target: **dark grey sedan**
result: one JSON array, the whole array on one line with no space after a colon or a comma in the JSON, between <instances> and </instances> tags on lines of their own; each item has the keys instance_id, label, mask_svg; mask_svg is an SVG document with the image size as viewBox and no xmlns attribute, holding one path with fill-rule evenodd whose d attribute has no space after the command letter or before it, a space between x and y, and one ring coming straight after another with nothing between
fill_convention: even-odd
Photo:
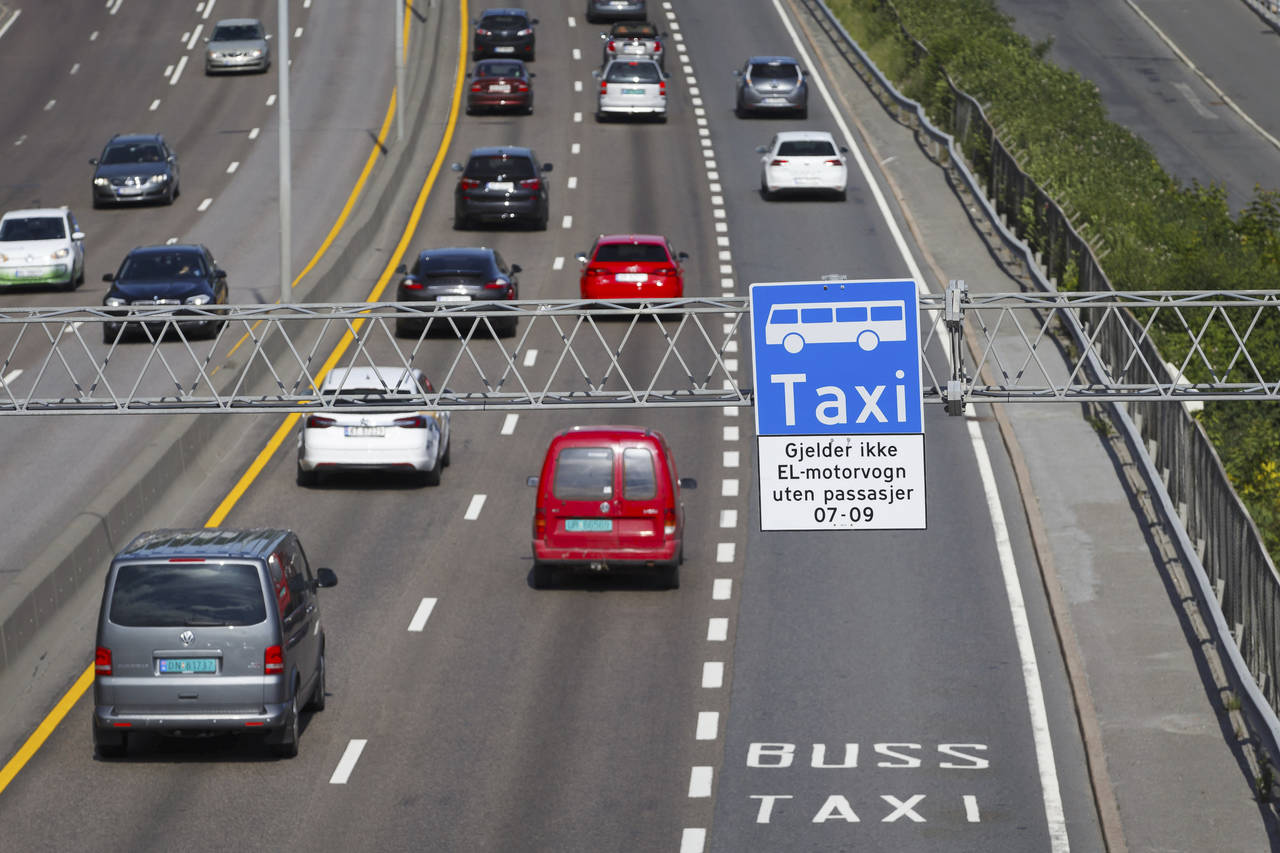
<instances>
[{"instance_id":1,"label":"dark grey sedan","mask_svg":"<svg viewBox=\"0 0 1280 853\"><path fill-rule=\"evenodd\" d=\"M547 182L542 175L552 169L551 163L541 163L532 149L516 146L480 147L472 151L466 164L454 163L451 168L461 173L455 192L454 228L460 230L471 228L477 223L501 224L523 223L544 231L548 224L549 206Z\"/></svg>"},{"instance_id":2,"label":"dark grey sedan","mask_svg":"<svg viewBox=\"0 0 1280 853\"><path fill-rule=\"evenodd\" d=\"M807 105L808 97L807 74L794 58L782 56L756 56L747 60L743 67L734 72L737 82L735 112L740 117L761 113L784 113L797 115L801 119L807 118Z\"/></svg>"},{"instance_id":3,"label":"dark grey sedan","mask_svg":"<svg viewBox=\"0 0 1280 853\"><path fill-rule=\"evenodd\" d=\"M421 252L410 271L403 265L396 271L404 276L397 286L396 302L428 302L463 305L517 299L519 264L509 264L494 248L439 248ZM426 323L424 319L397 319L395 327L396 336L421 335ZM491 321L494 332L503 338L514 335L517 325L516 317L498 318ZM431 327L441 333L452 333L454 327L446 320L436 319ZM487 336L487 330L477 329L475 333Z\"/></svg>"},{"instance_id":4,"label":"dark grey sedan","mask_svg":"<svg viewBox=\"0 0 1280 853\"><path fill-rule=\"evenodd\" d=\"M177 156L161 134L116 134L107 144L100 157L88 160L96 167L93 177L93 206L156 201L171 204L180 192Z\"/></svg>"},{"instance_id":5,"label":"dark grey sedan","mask_svg":"<svg viewBox=\"0 0 1280 853\"><path fill-rule=\"evenodd\" d=\"M602 22L628 20L642 21L647 19L646 0L588 0L585 15L587 22Z\"/></svg>"}]
</instances>

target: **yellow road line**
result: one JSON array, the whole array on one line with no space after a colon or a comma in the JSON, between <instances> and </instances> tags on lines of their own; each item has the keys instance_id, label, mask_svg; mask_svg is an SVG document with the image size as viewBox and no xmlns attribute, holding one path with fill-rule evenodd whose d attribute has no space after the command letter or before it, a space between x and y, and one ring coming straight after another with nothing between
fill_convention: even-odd
<instances>
[{"instance_id":1,"label":"yellow road line","mask_svg":"<svg viewBox=\"0 0 1280 853\"><path fill-rule=\"evenodd\" d=\"M427 199L444 161L456 126L466 69L468 26L467 1L459 0L461 29L454 89L449 117L437 155L416 199L410 218L393 254L366 301L377 301L388 284L418 225ZM5 790L93 683L94 667L91 663L0 771L0 795ZM290 414L284 421L203 526L214 527L220 524L284 442L300 414ZM318 381L335 365L352 341L354 336L348 330L316 376ZM394 93L378 142L380 147L394 109ZM339 224L345 222L354 198L359 190L359 184L339 218ZM361 177L362 183L375 158L372 154ZM333 239L326 238L321 250L328 248ZM352 325L357 331L364 321L356 320ZM406 14L406 52L409 18ZM298 277L302 276L314 263L316 258Z\"/></svg>"}]
</instances>

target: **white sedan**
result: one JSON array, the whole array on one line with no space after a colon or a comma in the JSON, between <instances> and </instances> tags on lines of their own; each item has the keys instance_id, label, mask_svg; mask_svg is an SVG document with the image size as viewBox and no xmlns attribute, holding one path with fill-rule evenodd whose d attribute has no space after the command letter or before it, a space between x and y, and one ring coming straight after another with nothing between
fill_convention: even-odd
<instances>
[{"instance_id":1,"label":"white sedan","mask_svg":"<svg viewBox=\"0 0 1280 853\"><path fill-rule=\"evenodd\" d=\"M846 148L837 144L830 133L814 131L787 131L776 133L770 144L756 149L762 155L761 192L765 199L770 199L781 193L832 193L842 200L846 197L847 173Z\"/></svg>"},{"instance_id":2,"label":"white sedan","mask_svg":"<svg viewBox=\"0 0 1280 853\"><path fill-rule=\"evenodd\" d=\"M397 367L335 367L324 379L319 392L322 398L343 397L335 402L342 410L306 415L298 434L297 457L297 483L302 486L315 486L321 473L348 470L378 470L409 473L421 485L439 485L443 468L450 463L450 415L446 412L418 411L360 411L362 404L389 402L400 396L434 393L431 384L420 370Z\"/></svg>"},{"instance_id":3,"label":"white sedan","mask_svg":"<svg viewBox=\"0 0 1280 853\"><path fill-rule=\"evenodd\" d=\"M55 284L71 290L84 281L85 256L83 243L85 236L67 207L12 210L0 217L0 285L26 285Z\"/></svg>"}]
</instances>

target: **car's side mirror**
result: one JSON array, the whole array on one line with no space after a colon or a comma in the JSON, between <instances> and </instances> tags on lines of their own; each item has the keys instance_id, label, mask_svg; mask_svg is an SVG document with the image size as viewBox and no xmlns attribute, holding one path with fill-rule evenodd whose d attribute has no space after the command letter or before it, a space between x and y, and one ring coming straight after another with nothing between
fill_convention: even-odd
<instances>
[{"instance_id":1,"label":"car's side mirror","mask_svg":"<svg viewBox=\"0 0 1280 853\"><path fill-rule=\"evenodd\" d=\"M88 161L89 164L97 166L99 162L98 158L90 158Z\"/></svg>"},{"instance_id":2,"label":"car's side mirror","mask_svg":"<svg viewBox=\"0 0 1280 853\"><path fill-rule=\"evenodd\" d=\"M105 282L113 282L115 277L113 273L104 273L101 279Z\"/></svg>"},{"instance_id":3,"label":"car's side mirror","mask_svg":"<svg viewBox=\"0 0 1280 853\"><path fill-rule=\"evenodd\" d=\"M687 477L683 477L679 479L679 487L686 489L697 489L697 482L695 478Z\"/></svg>"},{"instance_id":4,"label":"car's side mirror","mask_svg":"<svg viewBox=\"0 0 1280 853\"><path fill-rule=\"evenodd\" d=\"M456 162L451 164L450 168L456 172L462 172L463 168L462 164Z\"/></svg>"},{"instance_id":5,"label":"car's side mirror","mask_svg":"<svg viewBox=\"0 0 1280 853\"><path fill-rule=\"evenodd\" d=\"M394 272L399 275L403 275L407 273L407 267L405 264L401 264L396 267Z\"/></svg>"},{"instance_id":6,"label":"car's side mirror","mask_svg":"<svg viewBox=\"0 0 1280 853\"><path fill-rule=\"evenodd\" d=\"M553 166L550 162L541 164L541 170L544 172L549 172L553 170Z\"/></svg>"},{"instance_id":7,"label":"car's side mirror","mask_svg":"<svg viewBox=\"0 0 1280 853\"><path fill-rule=\"evenodd\" d=\"M685 251L681 251L677 253L677 259L681 261L685 261L689 258L689 254Z\"/></svg>"},{"instance_id":8,"label":"car's side mirror","mask_svg":"<svg viewBox=\"0 0 1280 853\"><path fill-rule=\"evenodd\" d=\"M532 72L528 72L528 77L531 79L536 77L536 73Z\"/></svg>"},{"instance_id":9,"label":"car's side mirror","mask_svg":"<svg viewBox=\"0 0 1280 853\"><path fill-rule=\"evenodd\" d=\"M75 241L80 241L84 240L86 236L83 231L76 230L72 232L71 239Z\"/></svg>"},{"instance_id":10,"label":"car's side mirror","mask_svg":"<svg viewBox=\"0 0 1280 853\"><path fill-rule=\"evenodd\" d=\"M529 476L526 481L527 487L536 487L539 482L539 476Z\"/></svg>"},{"instance_id":11,"label":"car's side mirror","mask_svg":"<svg viewBox=\"0 0 1280 853\"><path fill-rule=\"evenodd\" d=\"M204 39L203 37L203 42L207 44L208 43L210 42L210 38L209 37L205 37Z\"/></svg>"},{"instance_id":12,"label":"car's side mirror","mask_svg":"<svg viewBox=\"0 0 1280 853\"><path fill-rule=\"evenodd\" d=\"M214 273L214 277L218 279L225 279L227 276L227 272L223 269L219 268L215 268Z\"/></svg>"},{"instance_id":13,"label":"car's side mirror","mask_svg":"<svg viewBox=\"0 0 1280 853\"><path fill-rule=\"evenodd\" d=\"M663 76L668 79L672 76L670 72L663 72Z\"/></svg>"},{"instance_id":14,"label":"car's side mirror","mask_svg":"<svg viewBox=\"0 0 1280 853\"><path fill-rule=\"evenodd\" d=\"M335 587L338 583L338 578L333 570L325 567L316 568L316 586L322 588L328 588Z\"/></svg>"},{"instance_id":15,"label":"car's side mirror","mask_svg":"<svg viewBox=\"0 0 1280 853\"><path fill-rule=\"evenodd\" d=\"M733 72L733 76L740 78L743 76L743 72L739 69L735 69Z\"/></svg>"},{"instance_id":16,"label":"car's side mirror","mask_svg":"<svg viewBox=\"0 0 1280 853\"><path fill-rule=\"evenodd\" d=\"M273 36L271 35L273 34L267 34L264 36L264 40L271 40Z\"/></svg>"},{"instance_id":17,"label":"car's side mirror","mask_svg":"<svg viewBox=\"0 0 1280 853\"><path fill-rule=\"evenodd\" d=\"M755 149L756 152L762 154L768 153L768 146L757 146Z\"/></svg>"},{"instance_id":18,"label":"car's side mirror","mask_svg":"<svg viewBox=\"0 0 1280 853\"><path fill-rule=\"evenodd\" d=\"M849 151L848 147L844 146L840 146L839 151L843 154L847 154L850 152Z\"/></svg>"},{"instance_id":19,"label":"car's side mirror","mask_svg":"<svg viewBox=\"0 0 1280 853\"><path fill-rule=\"evenodd\" d=\"M602 32L599 35L601 39L607 41L610 37L608 33Z\"/></svg>"},{"instance_id":20,"label":"car's side mirror","mask_svg":"<svg viewBox=\"0 0 1280 853\"><path fill-rule=\"evenodd\" d=\"M539 19L535 18L530 20L530 24L534 26L535 26L539 24Z\"/></svg>"},{"instance_id":21,"label":"car's side mirror","mask_svg":"<svg viewBox=\"0 0 1280 853\"><path fill-rule=\"evenodd\" d=\"M522 271L522 267L518 264L512 264L510 267L510 271L513 275Z\"/></svg>"},{"instance_id":22,"label":"car's side mirror","mask_svg":"<svg viewBox=\"0 0 1280 853\"><path fill-rule=\"evenodd\" d=\"M465 73L465 77L470 79L473 75L471 71L469 71Z\"/></svg>"},{"instance_id":23,"label":"car's side mirror","mask_svg":"<svg viewBox=\"0 0 1280 853\"><path fill-rule=\"evenodd\" d=\"M592 71L592 76L595 80L600 78L600 71L601 70L597 69Z\"/></svg>"},{"instance_id":24,"label":"car's side mirror","mask_svg":"<svg viewBox=\"0 0 1280 853\"><path fill-rule=\"evenodd\" d=\"M586 253L581 253L581 252L574 255L575 259L581 264L585 265L588 260Z\"/></svg>"}]
</instances>

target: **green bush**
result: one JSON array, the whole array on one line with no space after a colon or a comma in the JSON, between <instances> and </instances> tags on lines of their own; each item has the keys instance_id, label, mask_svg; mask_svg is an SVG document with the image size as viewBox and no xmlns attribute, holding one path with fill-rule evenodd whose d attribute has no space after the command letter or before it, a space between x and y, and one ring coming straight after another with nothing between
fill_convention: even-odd
<instances>
[{"instance_id":1,"label":"green bush","mask_svg":"<svg viewBox=\"0 0 1280 853\"><path fill-rule=\"evenodd\" d=\"M991 0L830 0L827 4L900 91L923 104L937 126L951 128L951 93L943 73L983 105L1002 141L1036 183L1074 211L1106 247L1105 271L1118 290L1280 290L1280 192L1256 188L1253 202L1233 217L1222 187L1181 184L1161 167L1147 143L1108 118L1094 83L1045 61L1049 43L1035 44L1017 31ZM1210 402L1200 418L1274 557L1280 556L1280 408L1266 402ZM1259 312L1247 339L1249 360L1220 321L1201 343L1218 368L1232 364L1230 376L1212 376L1175 319L1152 331L1167 361L1187 365L1186 374L1192 381L1275 381L1280 375L1280 316ZM1029 199L1015 205L1023 238L1038 251L1046 248ZM975 136L964 144L965 154L978 175L989 169L989 142ZM1064 289L1077 284L1080 267L1071 259L1061 277ZM1194 328L1207 319L1203 313L1187 315ZM928 55L921 57L911 39L923 43Z\"/></svg>"}]
</instances>

